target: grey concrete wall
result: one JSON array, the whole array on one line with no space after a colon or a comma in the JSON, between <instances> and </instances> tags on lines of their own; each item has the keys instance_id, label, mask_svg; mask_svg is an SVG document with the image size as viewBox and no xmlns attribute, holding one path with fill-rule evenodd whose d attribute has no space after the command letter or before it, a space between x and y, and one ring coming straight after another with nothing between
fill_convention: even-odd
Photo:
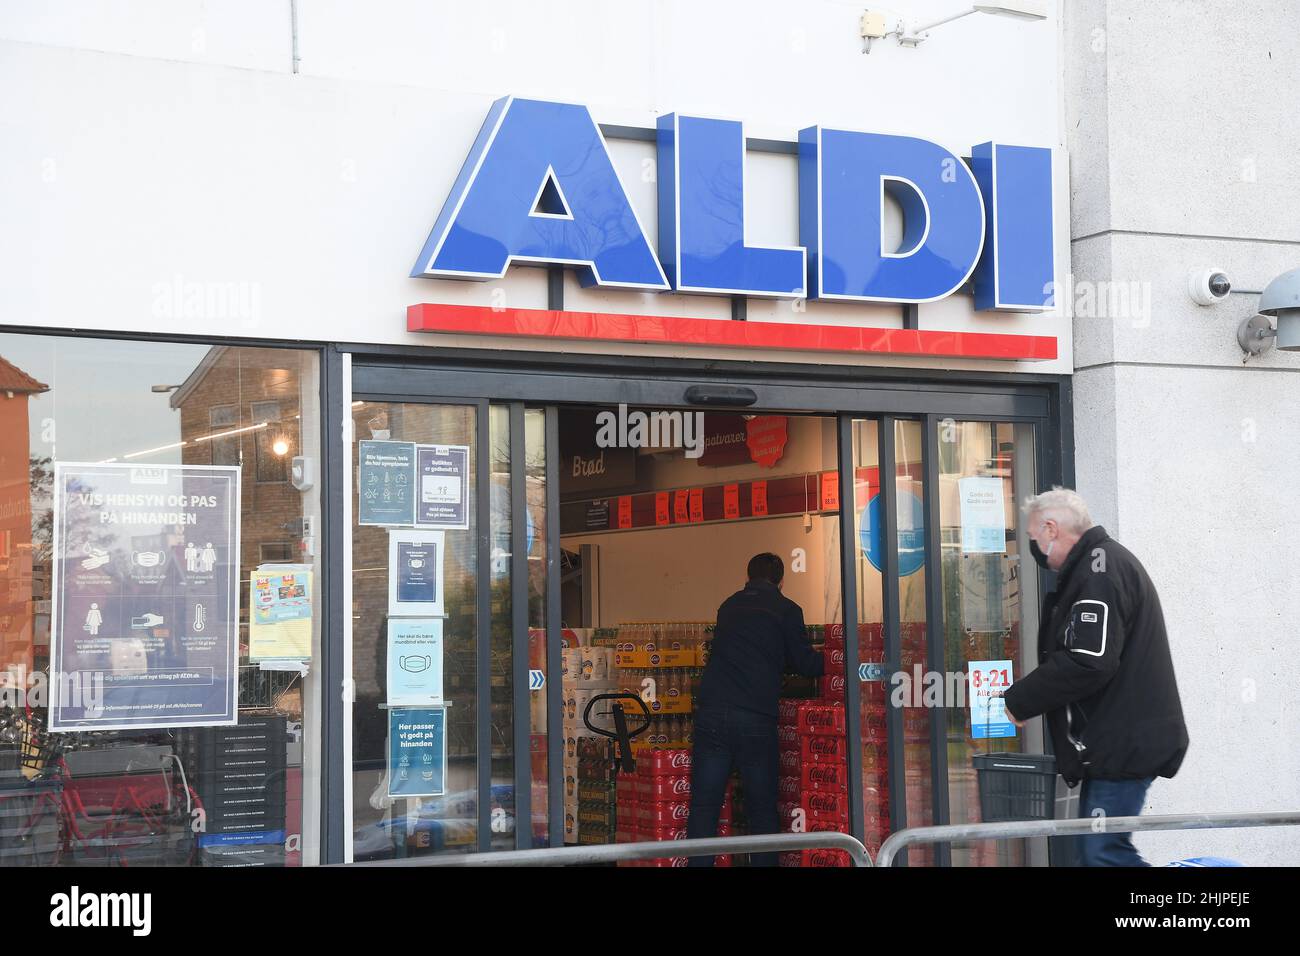
<instances>
[{"instance_id":1,"label":"grey concrete wall","mask_svg":"<svg viewBox=\"0 0 1300 956\"><path fill-rule=\"evenodd\" d=\"M1078 483L1097 519L1144 561L1161 594L1191 738L1187 760L1176 778L1156 781L1146 812L1292 809L1300 805L1300 657L1294 653L1300 586L1295 543L1300 540L1300 407L1300 354L1274 353L1244 365L1234 328L1257 310L1259 290L1278 273L1300 266L1300 179L1293 174L1300 149L1300 5L1279 0L1069 0L1063 4L1067 144L1071 153L1072 247ZM1136 838L1153 864L1208 853L1256 865L1300 864L1300 829L1157 833ZM1198 307L1186 292L1191 269L1222 267L1239 291L1218 306Z\"/></svg>"}]
</instances>

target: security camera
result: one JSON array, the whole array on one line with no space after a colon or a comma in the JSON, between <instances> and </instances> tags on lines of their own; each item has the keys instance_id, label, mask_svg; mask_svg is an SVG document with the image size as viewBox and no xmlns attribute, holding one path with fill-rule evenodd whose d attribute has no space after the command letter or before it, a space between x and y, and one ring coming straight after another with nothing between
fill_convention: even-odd
<instances>
[{"instance_id":1,"label":"security camera","mask_svg":"<svg viewBox=\"0 0 1300 956\"><path fill-rule=\"evenodd\" d=\"M1231 291L1232 284L1225 272L1220 269L1206 269L1192 272L1189 277L1189 295L1198 305L1207 306L1216 304L1225 300Z\"/></svg>"}]
</instances>

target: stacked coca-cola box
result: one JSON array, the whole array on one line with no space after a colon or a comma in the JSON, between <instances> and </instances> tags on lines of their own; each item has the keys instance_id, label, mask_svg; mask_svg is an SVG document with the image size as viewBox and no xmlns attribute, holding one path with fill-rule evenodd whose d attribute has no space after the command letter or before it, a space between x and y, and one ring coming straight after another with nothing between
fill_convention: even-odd
<instances>
[{"instance_id":1,"label":"stacked coca-cola box","mask_svg":"<svg viewBox=\"0 0 1300 956\"><path fill-rule=\"evenodd\" d=\"M691 793L691 754L687 749L646 750L637 755L635 774L620 772L616 786L616 843L685 840ZM647 860L620 861L618 866L686 867L687 857L670 857ZM731 835L732 802L729 790L721 813L718 836ZM731 866L730 856L715 859L718 866Z\"/></svg>"},{"instance_id":2,"label":"stacked coca-cola box","mask_svg":"<svg viewBox=\"0 0 1300 956\"><path fill-rule=\"evenodd\" d=\"M784 832L849 832L849 810L847 745L844 705L838 700L818 699L783 699L779 706L778 732L780 769L778 793L778 808ZM849 866L849 858L843 851L805 850L780 854L781 866Z\"/></svg>"}]
</instances>

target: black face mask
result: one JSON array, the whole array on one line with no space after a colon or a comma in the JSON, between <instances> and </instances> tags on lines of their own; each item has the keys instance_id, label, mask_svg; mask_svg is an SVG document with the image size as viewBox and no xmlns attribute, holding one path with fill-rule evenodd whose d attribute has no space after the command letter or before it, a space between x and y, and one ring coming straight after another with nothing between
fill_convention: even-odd
<instances>
[{"instance_id":1,"label":"black face mask","mask_svg":"<svg viewBox=\"0 0 1300 956\"><path fill-rule=\"evenodd\" d=\"M1031 537L1029 548L1031 554L1037 564L1044 569L1050 570L1047 556L1038 546L1036 542Z\"/></svg>"}]
</instances>

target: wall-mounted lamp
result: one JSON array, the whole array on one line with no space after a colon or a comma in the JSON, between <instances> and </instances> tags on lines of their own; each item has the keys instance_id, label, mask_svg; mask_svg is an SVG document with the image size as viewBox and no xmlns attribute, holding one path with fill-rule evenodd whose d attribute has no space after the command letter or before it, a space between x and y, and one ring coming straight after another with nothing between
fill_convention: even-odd
<instances>
[{"instance_id":1,"label":"wall-mounted lamp","mask_svg":"<svg viewBox=\"0 0 1300 956\"><path fill-rule=\"evenodd\" d=\"M880 11L865 10L860 22L860 34L864 40L864 53L869 53L873 40L892 36L896 38L901 46L916 47L929 37L929 32L943 25L976 13L984 13L1024 20L1041 21L1047 18L1047 0L1009 0L998 3L976 3L972 7L916 27L899 18Z\"/></svg>"},{"instance_id":2,"label":"wall-mounted lamp","mask_svg":"<svg viewBox=\"0 0 1300 956\"><path fill-rule=\"evenodd\" d=\"M1237 340L1245 355L1244 361L1264 353L1274 347L1287 351L1300 351L1300 267L1279 275L1266 286L1260 296L1258 314L1243 320L1237 328ZM1269 316L1276 318L1276 327L1269 320Z\"/></svg>"}]
</instances>

